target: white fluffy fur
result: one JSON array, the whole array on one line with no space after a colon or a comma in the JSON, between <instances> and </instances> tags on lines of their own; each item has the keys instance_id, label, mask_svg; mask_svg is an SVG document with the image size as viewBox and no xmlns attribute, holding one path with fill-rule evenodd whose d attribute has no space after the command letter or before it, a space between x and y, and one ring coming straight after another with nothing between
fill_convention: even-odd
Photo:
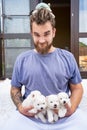
<instances>
[{"instance_id":1,"label":"white fluffy fur","mask_svg":"<svg viewBox=\"0 0 87 130\"><path fill-rule=\"evenodd\" d=\"M35 118L39 119L37 118L41 119L42 122L46 123L46 119L45 116L47 111L47 119L49 123L52 123L58 120L58 117L62 118L63 117L64 117L67 111L67 109L65 107L65 103L66 103L70 106L71 106L70 99L67 93L63 92L61 92L56 95L52 94L45 97L45 96L40 93L40 91L35 90L34 92L33 90L23 102L22 105L25 107L31 106L35 107L31 110L28 111L31 113L35 113L35 115L36 113ZM58 114L55 113L54 110L58 110ZM41 112L38 112L39 111Z\"/></svg>"},{"instance_id":2,"label":"white fluffy fur","mask_svg":"<svg viewBox=\"0 0 87 130\"><path fill-rule=\"evenodd\" d=\"M43 122L45 123L46 121L45 115L46 113L46 109L47 105L45 96L42 95L39 91L35 90L36 91L33 91L29 94L31 95L27 95L29 96L23 101L22 105L25 107L31 106L30 105L34 107L32 110L29 110L29 113L35 113L36 114L35 117L36 118L38 119L39 117L42 121ZM38 112L39 111L41 112Z\"/></svg>"},{"instance_id":3,"label":"white fluffy fur","mask_svg":"<svg viewBox=\"0 0 87 130\"><path fill-rule=\"evenodd\" d=\"M48 122L52 123L58 120L58 116L54 111L54 110L58 110L59 106L58 99L57 95L50 95L46 97L47 101L47 114Z\"/></svg>"},{"instance_id":4,"label":"white fluffy fur","mask_svg":"<svg viewBox=\"0 0 87 130\"><path fill-rule=\"evenodd\" d=\"M41 95L40 91L36 90L35 90L31 92L23 102L22 104L24 108L25 107L33 106L35 101L37 97ZM29 112L33 113L37 113L38 112L34 109L30 110Z\"/></svg>"},{"instance_id":5,"label":"white fluffy fur","mask_svg":"<svg viewBox=\"0 0 87 130\"><path fill-rule=\"evenodd\" d=\"M36 109L38 113L35 115L35 118L38 119L38 118L41 119L42 122L46 123L46 117L45 119L47 105L46 98L45 96L41 95L37 97L34 103L34 109ZM38 112L39 111L41 112Z\"/></svg>"},{"instance_id":6,"label":"white fluffy fur","mask_svg":"<svg viewBox=\"0 0 87 130\"><path fill-rule=\"evenodd\" d=\"M67 103L71 108L71 104L70 99L67 93L63 92L59 92L61 93L58 93L58 97L59 105L58 115L60 118L64 117L67 111L67 110L64 105Z\"/></svg>"}]
</instances>

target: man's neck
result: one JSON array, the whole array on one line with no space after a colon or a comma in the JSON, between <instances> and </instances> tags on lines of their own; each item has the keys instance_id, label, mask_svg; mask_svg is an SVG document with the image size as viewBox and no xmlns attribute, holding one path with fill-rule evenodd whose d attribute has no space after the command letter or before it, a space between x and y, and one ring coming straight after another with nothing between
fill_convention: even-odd
<instances>
[{"instance_id":1,"label":"man's neck","mask_svg":"<svg viewBox=\"0 0 87 130\"><path fill-rule=\"evenodd\" d=\"M52 45L48 53L50 53L54 51L55 51L56 48L53 46Z\"/></svg>"}]
</instances>

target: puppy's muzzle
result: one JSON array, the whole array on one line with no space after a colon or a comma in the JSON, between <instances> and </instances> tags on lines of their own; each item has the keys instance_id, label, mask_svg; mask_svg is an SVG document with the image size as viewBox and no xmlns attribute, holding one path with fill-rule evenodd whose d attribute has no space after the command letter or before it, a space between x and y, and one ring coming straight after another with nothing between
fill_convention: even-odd
<instances>
[{"instance_id":1,"label":"puppy's muzzle","mask_svg":"<svg viewBox=\"0 0 87 130\"><path fill-rule=\"evenodd\" d=\"M57 104L54 104L54 108L57 108Z\"/></svg>"},{"instance_id":2,"label":"puppy's muzzle","mask_svg":"<svg viewBox=\"0 0 87 130\"><path fill-rule=\"evenodd\" d=\"M67 101L63 101L63 104L67 103L65 102Z\"/></svg>"},{"instance_id":3,"label":"puppy's muzzle","mask_svg":"<svg viewBox=\"0 0 87 130\"><path fill-rule=\"evenodd\" d=\"M41 110L43 110L43 107L41 107Z\"/></svg>"}]
</instances>

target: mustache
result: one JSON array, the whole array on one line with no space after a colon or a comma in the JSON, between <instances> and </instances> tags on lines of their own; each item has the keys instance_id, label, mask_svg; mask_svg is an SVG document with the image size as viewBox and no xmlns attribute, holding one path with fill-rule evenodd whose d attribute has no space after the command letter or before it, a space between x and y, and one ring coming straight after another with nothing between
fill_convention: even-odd
<instances>
[{"instance_id":1,"label":"mustache","mask_svg":"<svg viewBox=\"0 0 87 130\"><path fill-rule=\"evenodd\" d=\"M35 44L34 42L34 45L37 51L38 52L42 54L47 54L48 53L50 48L51 48L52 44L53 43L49 44L47 43L49 42L44 42L42 43L38 42ZM41 47L41 44L45 46Z\"/></svg>"},{"instance_id":2,"label":"mustache","mask_svg":"<svg viewBox=\"0 0 87 130\"><path fill-rule=\"evenodd\" d=\"M37 42L37 44L48 44L48 42Z\"/></svg>"}]
</instances>

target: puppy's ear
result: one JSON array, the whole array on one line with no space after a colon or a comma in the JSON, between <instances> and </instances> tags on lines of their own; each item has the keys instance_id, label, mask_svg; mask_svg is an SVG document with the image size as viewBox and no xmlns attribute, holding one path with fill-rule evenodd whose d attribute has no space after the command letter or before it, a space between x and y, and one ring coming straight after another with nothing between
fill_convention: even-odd
<instances>
[{"instance_id":1,"label":"puppy's ear","mask_svg":"<svg viewBox=\"0 0 87 130\"><path fill-rule=\"evenodd\" d=\"M48 103L48 96L45 97L46 103L47 105Z\"/></svg>"},{"instance_id":2,"label":"puppy's ear","mask_svg":"<svg viewBox=\"0 0 87 130\"><path fill-rule=\"evenodd\" d=\"M48 96L46 96L46 102L48 100Z\"/></svg>"}]
</instances>

